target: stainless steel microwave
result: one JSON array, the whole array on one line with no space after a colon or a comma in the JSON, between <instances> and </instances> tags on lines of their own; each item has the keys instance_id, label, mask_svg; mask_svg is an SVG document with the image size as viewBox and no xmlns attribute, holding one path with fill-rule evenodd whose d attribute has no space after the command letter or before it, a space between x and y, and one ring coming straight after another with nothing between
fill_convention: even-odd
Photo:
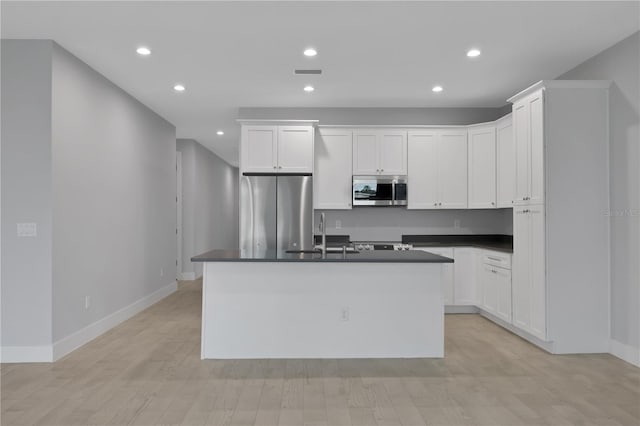
<instances>
[{"instance_id":1,"label":"stainless steel microwave","mask_svg":"<svg viewBox=\"0 0 640 426\"><path fill-rule=\"evenodd\" d=\"M407 176L353 176L353 183L352 200L353 206L400 206L407 205Z\"/></svg>"}]
</instances>

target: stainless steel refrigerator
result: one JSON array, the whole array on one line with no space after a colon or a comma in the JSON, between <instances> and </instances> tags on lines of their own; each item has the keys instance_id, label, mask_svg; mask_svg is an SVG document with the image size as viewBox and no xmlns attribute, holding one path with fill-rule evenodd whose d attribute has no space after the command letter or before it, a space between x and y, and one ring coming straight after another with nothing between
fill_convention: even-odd
<instances>
[{"instance_id":1,"label":"stainless steel refrigerator","mask_svg":"<svg viewBox=\"0 0 640 426\"><path fill-rule=\"evenodd\" d=\"M245 174L241 177L240 190L240 249L253 252L272 250L313 250L313 210L312 175L279 175Z\"/></svg>"}]
</instances>

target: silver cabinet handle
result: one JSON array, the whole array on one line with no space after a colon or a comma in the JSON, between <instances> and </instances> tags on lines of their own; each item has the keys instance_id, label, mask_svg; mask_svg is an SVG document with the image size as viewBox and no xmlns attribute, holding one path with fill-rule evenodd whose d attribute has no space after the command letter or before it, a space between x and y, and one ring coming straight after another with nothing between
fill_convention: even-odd
<instances>
[{"instance_id":1,"label":"silver cabinet handle","mask_svg":"<svg viewBox=\"0 0 640 426\"><path fill-rule=\"evenodd\" d=\"M273 168L276 169L278 167L274 165Z\"/></svg>"},{"instance_id":2,"label":"silver cabinet handle","mask_svg":"<svg viewBox=\"0 0 640 426\"><path fill-rule=\"evenodd\" d=\"M502 259L496 258L497 257L487 256L488 259L496 261L500 261L501 263Z\"/></svg>"},{"instance_id":3,"label":"silver cabinet handle","mask_svg":"<svg viewBox=\"0 0 640 426\"><path fill-rule=\"evenodd\" d=\"M384 172L384 169L379 170L382 172Z\"/></svg>"},{"instance_id":4,"label":"silver cabinet handle","mask_svg":"<svg viewBox=\"0 0 640 426\"><path fill-rule=\"evenodd\" d=\"M280 169L282 169L282 166L277 167Z\"/></svg>"},{"instance_id":5,"label":"silver cabinet handle","mask_svg":"<svg viewBox=\"0 0 640 426\"><path fill-rule=\"evenodd\" d=\"M495 202L491 202L491 205L494 206L495 204Z\"/></svg>"},{"instance_id":6,"label":"silver cabinet handle","mask_svg":"<svg viewBox=\"0 0 640 426\"><path fill-rule=\"evenodd\" d=\"M441 202L437 204L440 206L443 204Z\"/></svg>"},{"instance_id":7,"label":"silver cabinet handle","mask_svg":"<svg viewBox=\"0 0 640 426\"><path fill-rule=\"evenodd\" d=\"M438 204L439 203L434 203L434 206L437 206Z\"/></svg>"}]
</instances>

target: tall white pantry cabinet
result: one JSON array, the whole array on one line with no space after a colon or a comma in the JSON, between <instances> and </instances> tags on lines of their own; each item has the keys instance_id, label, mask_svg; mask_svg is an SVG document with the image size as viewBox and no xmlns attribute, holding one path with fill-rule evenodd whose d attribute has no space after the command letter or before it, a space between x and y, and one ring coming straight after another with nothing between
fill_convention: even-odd
<instances>
[{"instance_id":1,"label":"tall white pantry cabinet","mask_svg":"<svg viewBox=\"0 0 640 426\"><path fill-rule=\"evenodd\" d=\"M607 352L609 343L609 222L605 212L609 209L608 158L609 154L608 99L609 81L572 81L554 80L539 82L509 99L513 106L513 132L516 161L516 195L513 212L514 243L512 289L513 324L536 338L552 353L570 353Z\"/></svg>"}]
</instances>

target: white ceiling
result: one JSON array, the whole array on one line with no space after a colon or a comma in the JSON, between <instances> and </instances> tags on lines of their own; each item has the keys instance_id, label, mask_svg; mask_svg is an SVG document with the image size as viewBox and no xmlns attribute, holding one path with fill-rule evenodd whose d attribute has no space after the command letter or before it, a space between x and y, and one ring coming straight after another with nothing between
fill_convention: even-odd
<instances>
[{"instance_id":1,"label":"white ceiling","mask_svg":"<svg viewBox=\"0 0 640 426\"><path fill-rule=\"evenodd\" d=\"M2 2L2 38L53 39L175 125L179 138L194 138L233 164L237 164L239 128L235 121L238 107L503 107L506 98L536 81L554 78L639 29L639 2L627 2L297 2L62 2ZM323 68L323 76L293 76L294 68ZM469 47L480 47L483 55L474 61L464 55ZM312 60L301 55L306 46L315 46L320 54ZM134 52L139 45L150 46L153 55L142 58ZM178 95L171 89L177 81L185 84L187 91ZM301 89L309 82L317 89L310 95ZM436 95L430 89L435 84L442 84L444 91ZM218 129L226 131L223 137L215 136Z\"/></svg>"}]
</instances>

